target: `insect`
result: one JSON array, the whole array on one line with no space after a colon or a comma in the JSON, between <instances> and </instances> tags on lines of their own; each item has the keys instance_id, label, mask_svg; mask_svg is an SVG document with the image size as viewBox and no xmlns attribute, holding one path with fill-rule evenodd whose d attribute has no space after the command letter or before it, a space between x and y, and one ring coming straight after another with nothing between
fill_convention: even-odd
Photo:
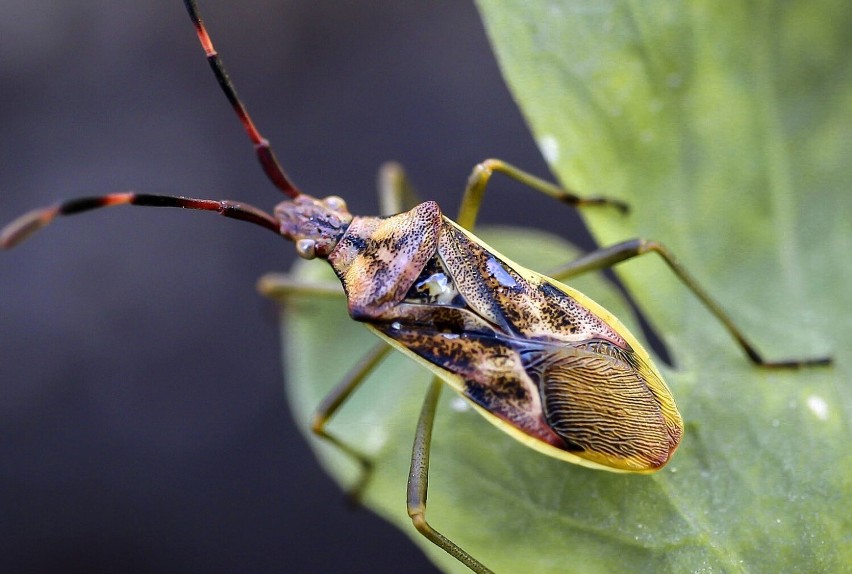
<instances>
[{"instance_id":1,"label":"insect","mask_svg":"<svg viewBox=\"0 0 852 574\"><path fill-rule=\"evenodd\" d=\"M394 347L416 358L477 405L484 416L524 443L559 458L608 470L650 472L665 464L681 439L682 425L672 397L646 352L618 321L580 293L503 258L465 230L472 227L491 171L500 171L530 184L535 188L577 203L583 202L500 162L487 162L474 174L457 224L445 218L435 204L427 203L388 219L353 217L339 198L314 199L301 193L282 171L266 143L254 127L226 78L191 1L187 5L219 79L257 148L261 163L272 181L293 199L278 206L274 216L239 203L126 193L72 201L25 216L4 231L2 243L8 248L58 216L119 204L179 207L213 211L267 228L294 241L301 256L328 258L346 287L352 317L363 322ZM730 330L756 363L764 361L716 305L701 291L661 245L636 240L590 255L564 271L563 277L607 265L647 251L661 253ZM614 385L612 389L644 394L633 413L640 429L630 429L628 424L615 425L626 437L604 436L593 427L608 414L604 397L597 393L578 411L578 400L566 400L573 390L586 390L591 380ZM438 385L431 387L415 456L412 512L420 529L472 569L484 572L484 567L451 542L443 539L425 523L425 453ZM366 371L355 372L345 390L332 396L318 416L318 433ZM590 413L596 423L584 427L590 436L581 437L573 418ZM614 395L610 404L624 406L627 397ZM618 208L617 204L603 200L596 202ZM376 360L389 346L375 353Z\"/></svg>"}]
</instances>

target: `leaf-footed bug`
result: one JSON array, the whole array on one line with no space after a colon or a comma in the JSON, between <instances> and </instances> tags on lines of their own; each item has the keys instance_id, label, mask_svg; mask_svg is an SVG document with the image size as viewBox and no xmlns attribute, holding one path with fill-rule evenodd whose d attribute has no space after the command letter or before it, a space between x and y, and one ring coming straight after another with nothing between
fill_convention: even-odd
<instances>
[{"instance_id":1,"label":"leaf-footed bug","mask_svg":"<svg viewBox=\"0 0 852 574\"><path fill-rule=\"evenodd\" d=\"M193 2L187 2L202 43L221 84L254 143L265 171L275 185L294 199L279 206L274 216L241 203L129 193L70 201L23 217L3 231L2 245L9 248L57 216L119 204L180 207L212 211L260 225L296 241L300 256L328 257L346 287L352 317L365 322L394 347L416 358L473 402L488 419L532 447L573 462L611 469L643 471L656 469L667 461L680 439L681 423L671 396L643 349L615 319L576 291L506 260L465 231L472 227L488 178L493 171L503 172L538 189L579 205L584 201L498 161L487 161L473 173L457 225L444 218L433 202L392 218L352 217L338 198L316 200L300 193L280 167L234 93L200 21ZM637 412L638 420L656 420L654 449L636 448L618 451L630 441L593 435L583 440L573 435L572 422L578 403L564 400L573 390L589 383L603 367L621 369L625 393L645 387L647 412ZM637 239L590 255L567 269L562 277L611 264L651 250L660 254L722 321L756 363L764 362L716 304L700 291L662 246ZM414 515L420 529L437 538L414 503ZM441 539L438 544L463 561L468 560L460 549ZM506 380L479 379L480 372L506 372ZM504 401L509 394L523 395L522 406ZM335 407L323 411L322 421L333 415ZM596 417L599 404L585 404ZM428 443L425 430L417 436ZM795 360L779 366L798 366ZM616 382L619 377L605 377L605 381ZM636 436L647 438L643 427ZM426 473L421 460L418 472Z\"/></svg>"}]
</instances>

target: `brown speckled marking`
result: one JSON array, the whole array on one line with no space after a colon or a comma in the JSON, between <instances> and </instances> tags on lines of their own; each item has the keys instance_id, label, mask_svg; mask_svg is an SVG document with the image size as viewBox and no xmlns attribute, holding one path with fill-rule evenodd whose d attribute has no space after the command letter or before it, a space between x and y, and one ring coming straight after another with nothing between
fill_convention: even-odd
<instances>
[{"instance_id":1,"label":"brown speckled marking","mask_svg":"<svg viewBox=\"0 0 852 574\"><path fill-rule=\"evenodd\" d=\"M334 250L329 254L328 259L340 279L347 294L350 313L355 320L377 319L386 311L401 301L436 250L442 217L439 207L435 202L426 202L405 213L384 218L374 217L355 217Z\"/></svg>"},{"instance_id":2,"label":"brown speckled marking","mask_svg":"<svg viewBox=\"0 0 852 574\"><path fill-rule=\"evenodd\" d=\"M579 301L550 279L509 262L442 215L435 202L424 202L410 211L390 217L352 217L329 199L314 203L284 202L281 211L296 210L299 215L286 223L289 235L316 242L316 256L326 255L346 290L351 317L367 323L404 350L437 369L448 383L487 413L512 426L523 440L535 440L608 469L652 471L665 464L677 446L682 433L682 421L667 387L618 331L618 322L602 310L593 313L586 298ZM444 297L423 294L415 285L420 283L444 293Z\"/></svg>"},{"instance_id":3,"label":"brown speckled marking","mask_svg":"<svg viewBox=\"0 0 852 574\"><path fill-rule=\"evenodd\" d=\"M398 341L420 357L453 373L464 380L463 394L478 405L512 425L523 433L559 448L567 448L564 440L553 431L544 417L538 386L529 377L518 353L495 333L456 334L437 331L433 329L395 324L381 324L374 326L388 336Z\"/></svg>"},{"instance_id":4,"label":"brown speckled marking","mask_svg":"<svg viewBox=\"0 0 852 574\"><path fill-rule=\"evenodd\" d=\"M472 308L485 317L509 331L528 338L544 338L575 342L598 338L607 339L622 347L628 346L623 338L602 320L564 293L547 283L532 283L490 252L486 247L471 240L451 223L443 225L439 249L440 255L455 272L454 276L461 294Z\"/></svg>"}]
</instances>

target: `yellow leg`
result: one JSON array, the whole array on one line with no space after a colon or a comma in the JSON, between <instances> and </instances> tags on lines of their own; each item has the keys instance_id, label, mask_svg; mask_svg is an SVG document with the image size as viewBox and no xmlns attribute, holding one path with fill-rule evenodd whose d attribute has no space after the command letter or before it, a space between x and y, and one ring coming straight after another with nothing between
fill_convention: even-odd
<instances>
[{"instance_id":1,"label":"yellow leg","mask_svg":"<svg viewBox=\"0 0 852 574\"><path fill-rule=\"evenodd\" d=\"M474 167L467 183L456 222L467 229L473 229L483 198L486 187L492 175L496 172L509 177L535 190L574 207L580 207L596 205L613 207L623 213L628 212L628 205L619 200L602 197L582 197L573 192L521 170L509 164L497 159L487 159Z\"/></svg>"},{"instance_id":2,"label":"yellow leg","mask_svg":"<svg viewBox=\"0 0 852 574\"><path fill-rule=\"evenodd\" d=\"M365 355L359 361L344 378L323 400L317 409L312 420L311 430L318 436L335 446L358 463L361 468L361 472L359 477L349 490L349 498L354 502L358 502L362 495L371 475L373 467L371 459L352 446L326 430L326 426L347 400L360 385L391 351L391 347L383 343L379 343Z\"/></svg>"},{"instance_id":3,"label":"yellow leg","mask_svg":"<svg viewBox=\"0 0 852 574\"><path fill-rule=\"evenodd\" d=\"M432 431L438 401L443 384L440 379L434 378L427 392L418 422L412 454L407 491L407 499L408 513L416 529L426 538L458 560L477 574L494 574L486 567L448 538L436 530L427 522L425 517L428 486L429 463Z\"/></svg>"},{"instance_id":4,"label":"yellow leg","mask_svg":"<svg viewBox=\"0 0 852 574\"><path fill-rule=\"evenodd\" d=\"M643 239L634 239L596 250L572 262L553 273L552 277L558 280L564 280L587 272L611 267L621 262L649 253L657 253L669 268L721 323L753 363L761 367L774 368L795 368L811 366L828 365L832 362L830 357L769 361L765 360L756 348L736 325L731 317L697 282L676 259L666 247L659 243Z\"/></svg>"}]
</instances>

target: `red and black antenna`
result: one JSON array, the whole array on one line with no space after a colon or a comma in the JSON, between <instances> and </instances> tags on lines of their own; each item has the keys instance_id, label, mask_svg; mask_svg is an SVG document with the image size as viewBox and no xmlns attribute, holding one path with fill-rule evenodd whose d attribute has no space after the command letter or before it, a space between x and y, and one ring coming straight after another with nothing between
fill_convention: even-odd
<instances>
[{"instance_id":1,"label":"red and black antenna","mask_svg":"<svg viewBox=\"0 0 852 574\"><path fill-rule=\"evenodd\" d=\"M56 216L69 215L100 208L118 205L134 205L154 207L173 207L216 212L226 217L249 222L271 230L280 235L280 224L276 218L260 209L244 203L225 200L199 199L179 196L145 194L133 192L118 192L99 196L77 198L61 202L50 207L37 209L23 215L0 230L0 248L11 248L51 222ZM276 158L268 140L260 134L236 92L206 30L195 1L185 0L185 5L212 70L220 86L254 145L257 156L266 175L277 188L293 199L303 195L286 174Z\"/></svg>"},{"instance_id":2,"label":"red and black antenna","mask_svg":"<svg viewBox=\"0 0 852 574\"><path fill-rule=\"evenodd\" d=\"M195 0L183 0L211 68L220 86L254 145L259 160L265 173L275 186L290 197L294 199L301 194L300 190L291 182L276 158L268 140L261 135L251 119L244 105L238 96L232 83L206 30Z\"/></svg>"}]
</instances>

